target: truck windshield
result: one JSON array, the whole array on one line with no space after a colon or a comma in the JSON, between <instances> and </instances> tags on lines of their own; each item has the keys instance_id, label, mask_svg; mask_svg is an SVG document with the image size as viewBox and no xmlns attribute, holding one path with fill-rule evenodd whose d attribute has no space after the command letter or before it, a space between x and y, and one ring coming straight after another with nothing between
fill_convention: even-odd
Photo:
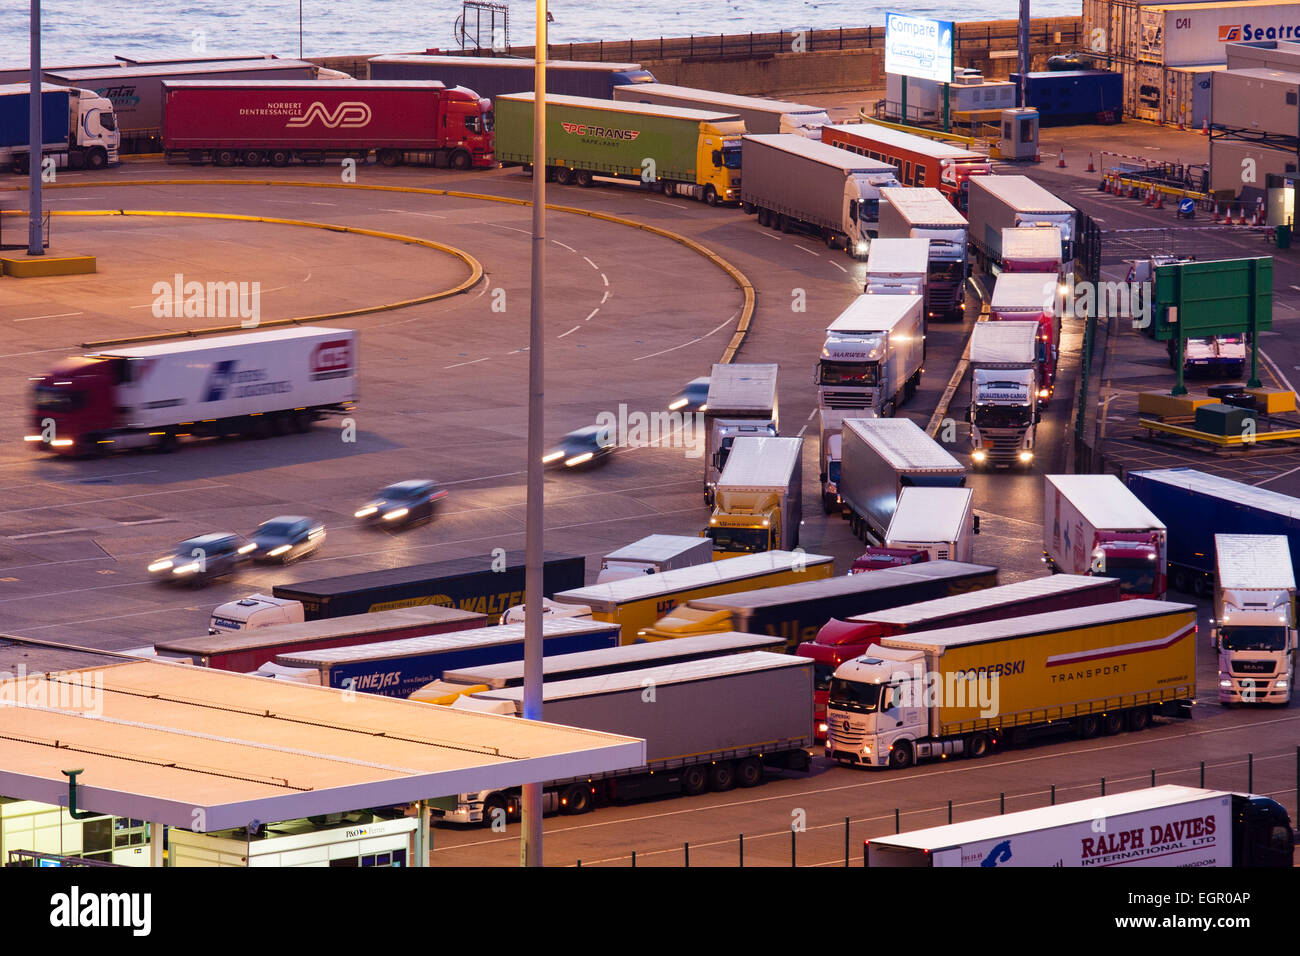
<instances>
[{"instance_id":1,"label":"truck windshield","mask_svg":"<svg viewBox=\"0 0 1300 956\"><path fill-rule=\"evenodd\" d=\"M724 146L722 150L723 165L729 169L741 169L741 155L742 151L740 145L734 146Z\"/></svg>"},{"instance_id":2,"label":"truck windshield","mask_svg":"<svg viewBox=\"0 0 1300 956\"><path fill-rule=\"evenodd\" d=\"M878 708L880 697L881 685L864 683L841 679L832 678L829 693L829 702L831 706L846 710L864 713L874 713Z\"/></svg>"},{"instance_id":3,"label":"truck windshield","mask_svg":"<svg viewBox=\"0 0 1300 956\"><path fill-rule=\"evenodd\" d=\"M874 386L878 383L878 365L874 363L840 363L823 361L820 365L820 385L841 385Z\"/></svg>"},{"instance_id":4,"label":"truck windshield","mask_svg":"<svg viewBox=\"0 0 1300 956\"><path fill-rule=\"evenodd\" d=\"M964 277L963 263L959 261L930 260L928 268L928 275L931 280L960 282Z\"/></svg>"},{"instance_id":5,"label":"truck windshield","mask_svg":"<svg viewBox=\"0 0 1300 956\"><path fill-rule=\"evenodd\" d=\"M975 423L978 427L987 428L1001 428L1026 427L1032 422L1032 411L1029 405L1006 405L976 404L975 409Z\"/></svg>"},{"instance_id":6,"label":"truck windshield","mask_svg":"<svg viewBox=\"0 0 1300 956\"><path fill-rule=\"evenodd\" d=\"M464 125L468 131L476 133L480 132L480 117L477 115L466 115L464 119Z\"/></svg>"},{"instance_id":7,"label":"truck windshield","mask_svg":"<svg viewBox=\"0 0 1300 956\"><path fill-rule=\"evenodd\" d=\"M1223 649L1237 651L1282 651L1286 649L1287 641L1287 632L1285 627L1261 626L1229 627L1224 626L1221 631Z\"/></svg>"},{"instance_id":8,"label":"truck windshield","mask_svg":"<svg viewBox=\"0 0 1300 956\"><path fill-rule=\"evenodd\" d=\"M859 201L858 208L858 214L860 222L865 223L874 223L878 221L879 217L879 199L864 199Z\"/></svg>"},{"instance_id":9,"label":"truck windshield","mask_svg":"<svg viewBox=\"0 0 1300 956\"><path fill-rule=\"evenodd\" d=\"M1104 575L1120 579L1122 593L1148 594L1154 593L1156 573L1156 562L1145 558L1117 558L1108 556L1106 560Z\"/></svg>"},{"instance_id":10,"label":"truck windshield","mask_svg":"<svg viewBox=\"0 0 1300 956\"><path fill-rule=\"evenodd\" d=\"M85 397L85 391L45 386L36 386L35 391L35 407L38 412L67 412L77 410L83 406Z\"/></svg>"},{"instance_id":11,"label":"truck windshield","mask_svg":"<svg viewBox=\"0 0 1300 956\"><path fill-rule=\"evenodd\" d=\"M768 550L769 540L769 528L710 528L708 534L714 543L715 551L757 553Z\"/></svg>"}]
</instances>

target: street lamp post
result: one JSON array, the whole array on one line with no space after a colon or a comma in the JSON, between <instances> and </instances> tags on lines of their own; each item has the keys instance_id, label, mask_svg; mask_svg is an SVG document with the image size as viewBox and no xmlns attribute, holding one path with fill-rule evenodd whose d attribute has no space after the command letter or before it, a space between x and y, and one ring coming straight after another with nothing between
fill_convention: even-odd
<instances>
[{"instance_id":1,"label":"street lamp post","mask_svg":"<svg viewBox=\"0 0 1300 956\"><path fill-rule=\"evenodd\" d=\"M44 252L41 185L43 150L43 129L42 118L43 97L41 77L40 18L40 0L31 0L30 11L30 61L29 139L30 147L28 158L29 176L29 238L28 255L39 256Z\"/></svg>"},{"instance_id":2,"label":"street lamp post","mask_svg":"<svg viewBox=\"0 0 1300 956\"><path fill-rule=\"evenodd\" d=\"M542 681L543 523L543 438L544 412L543 297L544 287L546 150L545 145L545 66L547 43L547 0L536 0L535 73L531 265L527 468L525 618L525 660L523 718L541 721L543 714ZM539 867L543 864L541 783L528 783L522 787L521 814L521 865Z\"/></svg>"}]
</instances>

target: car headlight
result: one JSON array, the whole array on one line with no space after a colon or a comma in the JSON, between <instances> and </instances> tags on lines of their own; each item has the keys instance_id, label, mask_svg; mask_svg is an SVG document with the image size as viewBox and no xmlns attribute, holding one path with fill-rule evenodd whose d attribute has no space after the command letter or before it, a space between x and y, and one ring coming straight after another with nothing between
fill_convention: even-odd
<instances>
[{"instance_id":1,"label":"car headlight","mask_svg":"<svg viewBox=\"0 0 1300 956\"><path fill-rule=\"evenodd\" d=\"M187 564L172 568L172 573L176 575L184 575L194 573L198 571L200 566L199 563L197 561Z\"/></svg>"},{"instance_id":2,"label":"car headlight","mask_svg":"<svg viewBox=\"0 0 1300 956\"><path fill-rule=\"evenodd\" d=\"M276 557L289 551L292 545L284 544L273 549L268 552L268 557Z\"/></svg>"},{"instance_id":3,"label":"car headlight","mask_svg":"<svg viewBox=\"0 0 1300 956\"><path fill-rule=\"evenodd\" d=\"M388 512L383 515L383 520L395 520L405 516L409 513L409 509L405 508L400 508L392 511Z\"/></svg>"},{"instance_id":4,"label":"car headlight","mask_svg":"<svg viewBox=\"0 0 1300 956\"><path fill-rule=\"evenodd\" d=\"M368 505L354 513L354 517L361 518L370 516L378 512L378 506Z\"/></svg>"},{"instance_id":5,"label":"car headlight","mask_svg":"<svg viewBox=\"0 0 1300 956\"><path fill-rule=\"evenodd\" d=\"M170 559L164 559L150 564L147 570L151 573L167 570L173 568L174 562Z\"/></svg>"},{"instance_id":6,"label":"car headlight","mask_svg":"<svg viewBox=\"0 0 1300 956\"><path fill-rule=\"evenodd\" d=\"M689 401L685 398L679 398L668 406L669 411L677 410L685 406ZM37 436L37 440L39 440L39 436Z\"/></svg>"},{"instance_id":7,"label":"car headlight","mask_svg":"<svg viewBox=\"0 0 1300 956\"><path fill-rule=\"evenodd\" d=\"M55 439L49 443L54 447L67 447L73 445L73 441L70 439Z\"/></svg>"},{"instance_id":8,"label":"car headlight","mask_svg":"<svg viewBox=\"0 0 1300 956\"><path fill-rule=\"evenodd\" d=\"M257 549L257 543L251 542L241 546L238 550L238 554L247 554Z\"/></svg>"},{"instance_id":9,"label":"car headlight","mask_svg":"<svg viewBox=\"0 0 1300 956\"><path fill-rule=\"evenodd\" d=\"M542 461L544 464L553 462L562 458L563 458L565 453L561 450L557 450L547 454L548 455L543 456Z\"/></svg>"},{"instance_id":10,"label":"car headlight","mask_svg":"<svg viewBox=\"0 0 1300 956\"><path fill-rule=\"evenodd\" d=\"M594 456L594 453L590 452L586 452L565 460L566 467L573 467L591 460Z\"/></svg>"}]
</instances>

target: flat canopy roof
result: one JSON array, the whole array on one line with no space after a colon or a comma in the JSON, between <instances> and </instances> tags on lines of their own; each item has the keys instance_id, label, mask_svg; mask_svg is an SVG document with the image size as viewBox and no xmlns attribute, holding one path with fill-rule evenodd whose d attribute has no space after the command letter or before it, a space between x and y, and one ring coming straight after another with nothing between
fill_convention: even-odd
<instances>
[{"instance_id":1,"label":"flat canopy roof","mask_svg":"<svg viewBox=\"0 0 1300 956\"><path fill-rule=\"evenodd\" d=\"M0 703L6 704L4 758L0 770L0 794L66 806L69 780L60 771L80 768L78 806L95 811L206 832L374 806L385 806L452 794L640 766L645 761L645 742L636 738L366 694L356 694L155 660L104 663L36 676L0 676Z\"/></svg>"}]
</instances>

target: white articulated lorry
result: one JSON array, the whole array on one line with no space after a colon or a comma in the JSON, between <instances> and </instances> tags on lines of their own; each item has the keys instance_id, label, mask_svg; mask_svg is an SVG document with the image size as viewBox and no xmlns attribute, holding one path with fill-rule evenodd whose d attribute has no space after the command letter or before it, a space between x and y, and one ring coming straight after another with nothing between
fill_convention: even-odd
<instances>
[{"instance_id":1,"label":"white articulated lorry","mask_svg":"<svg viewBox=\"0 0 1300 956\"><path fill-rule=\"evenodd\" d=\"M613 100L628 101L729 113L737 115L743 120L746 132L753 134L794 134L817 140L821 138L821 127L830 123L827 111L821 107L652 82L617 86L613 87Z\"/></svg>"},{"instance_id":2,"label":"white articulated lorry","mask_svg":"<svg viewBox=\"0 0 1300 956\"><path fill-rule=\"evenodd\" d=\"M656 573L713 561L712 544L697 537L653 534L609 553L602 560L596 583L605 583L626 578Z\"/></svg>"},{"instance_id":3,"label":"white articulated lorry","mask_svg":"<svg viewBox=\"0 0 1300 956\"><path fill-rule=\"evenodd\" d=\"M607 732L627 733L646 739L646 763L643 767L543 783L543 812L584 813L603 802L675 794L690 795L760 785L768 768L808 770L812 745L813 662L805 658L755 651L746 653L543 684L544 712L549 722ZM518 788L462 794L434 804L433 819L457 823L482 823L517 816L520 800ZM459 697L452 707L520 717L524 688L512 687ZM647 702L647 688L653 688L653 702Z\"/></svg>"},{"instance_id":4,"label":"white articulated lorry","mask_svg":"<svg viewBox=\"0 0 1300 956\"><path fill-rule=\"evenodd\" d=\"M357 338L354 330L300 326L221 337L181 340L105 351L62 360L47 374L33 380L32 428L25 441L63 455L91 455L142 447L173 450L182 437L245 434L257 437L307 431L318 417L351 410L357 399Z\"/></svg>"},{"instance_id":5,"label":"white articulated lorry","mask_svg":"<svg viewBox=\"0 0 1300 956\"><path fill-rule=\"evenodd\" d=\"M1036 427L1039 416L1037 404L1038 380L1037 327L1029 322L986 322L975 324L970 341L971 397L969 413L972 462L976 465L1010 466L1016 464L1028 466L1032 463Z\"/></svg>"},{"instance_id":6,"label":"white articulated lorry","mask_svg":"<svg viewBox=\"0 0 1300 956\"><path fill-rule=\"evenodd\" d=\"M892 187L881 190L879 238L896 238L929 239L927 318L961 319L964 313L965 286L968 273L968 242L969 226L966 218L935 188L913 187Z\"/></svg>"},{"instance_id":7,"label":"white articulated lorry","mask_svg":"<svg viewBox=\"0 0 1300 956\"><path fill-rule=\"evenodd\" d=\"M1009 228L1054 226L1061 232L1062 260L1068 262L1074 258L1074 248L1076 209L1024 175L984 175L970 178L967 216L970 227L970 241L985 272L1003 261L1002 238L1004 230Z\"/></svg>"},{"instance_id":8,"label":"white articulated lorry","mask_svg":"<svg viewBox=\"0 0 1300 956\"><path fill-rule=\"evenodd\" d=\"M978 533L978 520L973 513L973 490L965 487L905 487L899 495L897 505L885 535L884 548L925 551L931 560L951 560L969 563L972 559L974 534Z\"/></svg>"},{"instance_id":9,"label":"white articulated lorry","mask_svg":"<svg viewBox=\"0 0 1300 956\"><path fill-rule=\"evenodd\" d=\"M1267 703L1287 705L1294 681L1297 638L1295 611L1296 588L1288 539L1282 535L1215 534L1217 576L1215 592L1215 617L1210 640L1218 655L1219 701L1225 705L1235 703Z\"/></svg>"},{"instance_id":10,"label":"white articulated lorry","mask_svg":"<svg viewBox=\"0 0 1300 956\"><path fill-rule=\"evenodd\" d=\"M711 540L715 559L773 550L793 551L798 545L802 513L802 461L803 439L796 437L740 438L735 439L731 453L715 488L715 508L703 535Z\"/></svg>"},{"instance_id":11,"label":"white articulated lorry","mask_svg":"<svg viewBox=\"0 0 1300 956\"><path fill-rule=\"evenodd\" d=\"M925 296L927 292L927 279L929 267L929 239L897 239L880 237L873 241L868 257L864 294L908 294Z\"/></svg>"},{"instance_id":12,"label":"white articulated lorry","mask_svg":"<svg viewBox=\"0 0 1300 956\"><path fill-rule=\"evenodd\" d=\"M920 295L864 295L860 296L828 326L815 374L820 408L851 410L862 417L892 417L899 405L911 398L920 382L925 356L925 327L923 299Z\"/></svg>"},{"instance_id":13,"label":"white articulated lorry","mask_svg":"<svg viewBox=\"0 0 1300 956\"><path fill-rule=\"evenodd\" d=\"M1097 867L1129 866L1176 867L1291 867L1294 838L1288 811L1270 797L1164 785L872 839L864 843L864 864L870 867Z\"/></svg>"},{"instance_id":14,"label":"white articulated lorry","mask_svg":"<svg viewBox=\"0 0 1300 956\"><path fill-rule=\"evenodd\" d=\"M902 492L909 487L960 488L965 484L966 470L962 464L911 420L906 418L880 419L849 418L843 422L842 441L843 457L839 490L851 528L859 538L870 543L883 545Z\"/></svg>"},{"instance_id":15,"label":"white articulated lorry","mask_svg":"<svg viewBox=\"0 0 1300 956\"><path fill-rule=\"evenodd\" d=\"M714 364L710 378L704 415L705 441L705 502L712 506L714 499L714 487L724 467L736 437L774 437L778 434L779 420L777 397L778 364Z\"/></svg>"},{"instance_id":16,"label":"white articulated lorry","mask_svg":"<svg viewBox=\"0 0 1300 956\"><path fill-rule=\"evenodd\" d=\"M756 212L759 224L786 232L799 229L824 240L828 248L844 248L851 257L862 259L868 254L870 241L877 233L881 187L898 186L896 167L794 134L744 135L743 139L741 201L743 212Z\"/></svg>"}]
</instances>

